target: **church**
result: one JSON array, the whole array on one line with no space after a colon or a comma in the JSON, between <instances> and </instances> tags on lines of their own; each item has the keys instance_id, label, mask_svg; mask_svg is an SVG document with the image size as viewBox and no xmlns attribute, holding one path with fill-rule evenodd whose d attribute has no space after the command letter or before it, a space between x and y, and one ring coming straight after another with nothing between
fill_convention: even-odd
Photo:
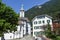
<instances>
[{"instance_id":1,"label":"church","mask_svg":"<svg viewBox=\"0 0 60 40\"><path fill-rule=\"evenodd\" d=\"M21 7L19 14L18 22L18 26L15 27L17 27L17 31L10 33L11 32L7 33L4 33L4 38L7 39L11 39L22 38L27 35L30 35L31 33L31 26L30 22L26 16L25 18L25 12L22 4Z\"/></svg>"},{"instance_id":2,"label":"church","mask_svg":"<svg viewBox=\"0 0 60 40\"><path fill-rule=\"evenodd\" d=\"M17 31L20 31L21 37L22 37L28 34L31 34L31 29L30 20L29 22L28 18L25 17L25 15L23 6L22 4L20 11L19 17L18 20L19 20L18 23L20 25L16 26L18 27Z\"/></svg>"}]
</instances>

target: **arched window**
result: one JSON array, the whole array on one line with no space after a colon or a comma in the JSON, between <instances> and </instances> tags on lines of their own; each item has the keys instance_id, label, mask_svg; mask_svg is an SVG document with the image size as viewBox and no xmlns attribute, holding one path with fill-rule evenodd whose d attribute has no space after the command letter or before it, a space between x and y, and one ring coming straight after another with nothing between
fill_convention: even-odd
<instances>
[{"instance_id":1,"label":"arched window","mask_svg":"<svg viewBox=\"0 0 60 40\"><path fill-rule=\"evenodd\" d=\"M37 21L35 21L34 24L37 24Z\"/></svg>"},{"instance_id":2,"label":"arched window","mask_svg":"<svg viewBox=\"0 0 60 40\"><path fill-rule=\"evenodd\" d=\"M41 24L41 21L39 21L39 24Z\"/></svg>"},{"instance_id":3,"label":"arched window","mask_svg":"<svg viewBox=\"0 0 60 40\"><path fill-rule=\"evenodd\" d=\"M42 22L45 23L44 19Z\"/></svg>"},{"instance_id":4,"label":"arched window","mask_svg":"<svg viewBox=\"0 0 60 40\"><path fill-rule=\"evenodd\" d=\"M47 20L47 23L50 23L50 20Z\"/></svg>"}]
</instances>

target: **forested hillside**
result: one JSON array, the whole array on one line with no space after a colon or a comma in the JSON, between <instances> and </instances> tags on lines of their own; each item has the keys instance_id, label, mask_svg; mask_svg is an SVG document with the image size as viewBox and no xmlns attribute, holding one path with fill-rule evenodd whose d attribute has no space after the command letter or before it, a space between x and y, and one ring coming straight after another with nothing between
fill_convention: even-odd
<instances>
[{"instance_id":1,"label":"forested hillside","mask_svg":"<svg viewBox=\"0 0 60 40\"><path fill-rule=\"evenodd\" d=\"M25 12L26 14L26 18L27 16L30 20L34 18L32 17L38 16L36 15L47 14L53 17L53 19L60 19L60 0L51 0L42 5L38 5L35 6ZM41 8L39 7L41 6Z\"/></svg>"}]
</instances>

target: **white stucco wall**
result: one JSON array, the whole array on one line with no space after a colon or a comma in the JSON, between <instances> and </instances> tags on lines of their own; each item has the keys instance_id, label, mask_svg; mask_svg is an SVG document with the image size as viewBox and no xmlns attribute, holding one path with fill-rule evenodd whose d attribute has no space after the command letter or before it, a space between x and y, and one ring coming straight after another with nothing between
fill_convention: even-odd
<instances>
[{"instance_id":1,"label":"white stucco wall","mask_svg":"<svg viewBox=\"0 0 60 40\"><path fill-rule=\"evenodd\" d=\"M35 32L45 31L42 29L34 29L35 26L41 26L49 24L47 22L47 20L50 20L50 23L49 23L51 26L52 31L53 30L52 21L52 19L47 17L44 18L39 19L41 18L36 18L32 21L33 31L33 36L35 37L37 35L34 35L34 31ZM38 24L34 24L35 21L37 21L37 23ZM38 23L40 20L41 22L41 24ZM45 23L42 22L44 19Z\"/></svg>"},{"instance_id":2,"label":"white stucco wall","mask_svg":"<svg viewBox=\"0 0 60 40\"><path fill-rule=\"evenodd\" d=\"M23 33L25 36L26 32L26 24L27 24L25 20L24 22L24 29L23 27L24 33Z\"/></svg>"},{"instance_id":3,"label":"white stucco wall","mask_svg":"<svg viewBox=\"0 0 60 40\"><path fill-rule=\"evenodd\" d=\"M1 40L1 36L0 39Z\"/></svg>"},{"instance_id":4,"label":"white stucco wall","mask_svg":"<svg viewBox=\"0 0 60 40\"><path fill-rule=\"evenodd\" d=\"M4 36L5 39L13 39L13 33L5 33Z\"/></svg>"},{"instance_id":5,"label":"white stucco wall","mask_svg":"<svg viewBox=\"0 0 60 40\"><path fill-rule=\"evenodd\" d=\"M31 34L31 27L30 23L26 24L28 25L28 34Z\"/></svg>"},{"instance_id":6,"label":"white stucco wall","mask_svg":"<svg viewBox=\"0 0 60 40\"><path fill-rule=\"evenodd\" d=\"M32 24L33 22L33 26L38 26L36 25L40 26L38 25L42 26L43 24L44 23L38 24L34 24L35 21L38 21L36 22L41 21L42 23L43 19L45 21L44 25L45 25L49 24L47 22L47 20L50 20L50 24L52 24L52 20L50 18L44 17L46 18L39 19L35 18L37 19L33 20Z\"/></svg>"},{"instance_id":7,"label":"white stucco wall","mask_svg":"<svg viewBox=\"0 0 60 40\"><path fill-rule=\"evenodd\" d=\"M24 17L25 15L24 16L24 11L21 11L20 13L20 17Z\"/></svg>"},{"instance_id":8,"label":"white stucco wall","mask_svg":"<svg viewBox=\"0 0 60 40\"><path fill-rule=\"evenodd\" d=\"M20 31L20 25L17 25L19 26L15 26L17 27L17 31Z\"/></svg>"},{"instance_id":9,"label":"white stucco wall","mask_svg":"<svg viewBox=\"0 0 60 40\"><path fill-rule=\"evenodd\" d=\"M23 26L21 29L20 35L21 34L20 36L22 39L23 35Z\"/></svg>"}]
</instances>

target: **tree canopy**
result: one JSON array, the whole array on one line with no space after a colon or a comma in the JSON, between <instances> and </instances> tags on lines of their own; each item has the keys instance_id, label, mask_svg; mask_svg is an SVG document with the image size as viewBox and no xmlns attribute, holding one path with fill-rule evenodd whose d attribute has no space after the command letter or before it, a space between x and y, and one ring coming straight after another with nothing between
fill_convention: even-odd
<instances>
[{"instance_id":1,"label":"tree canopy","mask_svg":"<svg viewBox=\"0 0 60 40\"><path fill-rule=\"evenodd\" d=\"M16 28L18 20L18 15L11 7L7 6L5 6L7 5L1 2L0 3L0 34L2 34L6 32L8 32L9 29L11 33L11 31L16 31L17 28Z\"/></svg>"},{"instance_id":2,"label":"tree canopy","mask_svg":"<svg viewBox=\"0 0 60 40\"><path fill-rule=\"evenodd\" d=\"M57 28L59 29L55 31L59 34L57 34L53 31L51 31L51 27L49 23L48 24L44 32L45 32L45 36L48 38L52 39L53 40L60 40L60 34L57 32L60 31L60 28Z\"/></svg>"},{"instance_id":3,"label":"tree canopy","mask_svg":"<svg viewBox=\"0 0 60 40\"><path fill-rule=\"evenodd\" d=\"M1 3L3 1L1 0L0 0Z\"/></svg>"}]
</instances>

